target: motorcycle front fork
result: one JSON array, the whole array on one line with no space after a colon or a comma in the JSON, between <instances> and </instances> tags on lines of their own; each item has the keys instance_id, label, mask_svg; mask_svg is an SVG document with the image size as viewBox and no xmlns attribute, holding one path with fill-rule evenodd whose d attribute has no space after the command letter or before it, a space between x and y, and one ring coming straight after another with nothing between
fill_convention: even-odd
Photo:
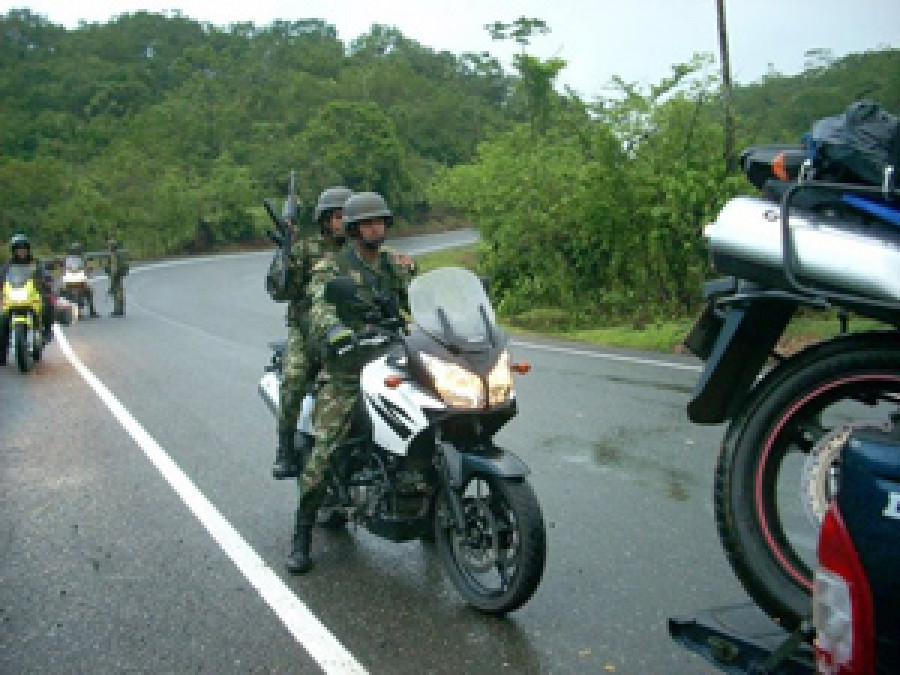
<instances>
[{"instance_id":1,"label":"motorcycle front fork","mask_svg":"<svg viewBox=\"0 0 900 675\"><path fill-rule=\"evenodd\" d=\"M436 444L437 452L435 453L434 462L440 481L441 489L445 497L445 501L449 506L449 525L458 532L464 532L465 526L465 515L461 500L453 485L454 481L449 464L448 456L458 456L456 449L437 439Z\"/></svg>"}]
</instances>

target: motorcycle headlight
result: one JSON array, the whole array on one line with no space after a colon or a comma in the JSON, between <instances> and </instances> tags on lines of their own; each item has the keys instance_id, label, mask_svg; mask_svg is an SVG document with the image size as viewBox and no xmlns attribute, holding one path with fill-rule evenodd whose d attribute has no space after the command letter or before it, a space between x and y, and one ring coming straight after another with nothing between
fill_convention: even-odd
<instances>
[{"instance_id":1,"label":"motorcycle headlight","mask_svg":"<svg viewBox=\"0 0 900 675\"><path fill-rule=\"evenodd\" d=\"M483 382L476 374L456 364L450 363L428 354L420 353L421 358L426 369L432 378L437 392L447 405L453 407L475 409L484 407L485 399L485 391Z\"/></svg>"},{"instance_id":2,"label":"motorcycle headlight","mask_svg":"<svg viewBox=\"0 0 900 675\"><path fill-rule=\"evenodd\" d=\"M24 287L20 288L10 288L8 292L8 296L10 303L28 303L28 290Z\"/></svg>"},{"instance_id":3,"label":"motorcycle headlight","mask_svg":"<svg viewBox=\"0 0 900 675\"><path fill-rule=\"evenodd\" d=\"M510 367L509 356L508 352L503 351L495 365L488 375L488 397L489 405L493 406L503 404L508 400L512 390L512 372Z\"/></svg>"}]
</instances>

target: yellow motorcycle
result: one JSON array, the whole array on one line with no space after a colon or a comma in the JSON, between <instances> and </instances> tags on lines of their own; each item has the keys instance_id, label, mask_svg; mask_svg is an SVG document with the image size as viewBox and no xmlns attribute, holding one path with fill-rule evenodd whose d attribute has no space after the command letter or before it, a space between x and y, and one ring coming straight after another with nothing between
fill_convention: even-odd
<instances>
[{"instance_id":1,"label":"yellow motorcycle","mask_svg":"<svg viewBox=\"0 0 900 675\"><path fill-rule=\"evenodd\" d=\"M19 370L24 373L29 371L35 362L40 360L44 344L41 322L43 305L41 295L34 277L34 267L30 264L11 264L3 281L2 298L2 315L3 325L10 333L16 360Z\"/></svg>"}]
</instances>

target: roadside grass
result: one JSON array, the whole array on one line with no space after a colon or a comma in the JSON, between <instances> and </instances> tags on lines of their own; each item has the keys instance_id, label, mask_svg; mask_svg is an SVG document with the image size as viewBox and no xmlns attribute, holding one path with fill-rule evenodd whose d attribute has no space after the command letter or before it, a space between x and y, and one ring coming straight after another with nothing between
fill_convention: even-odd
<instances>
[{"instance_id":1,"label":"roadside grass","mask_svg":"<svg viewBox=\"0 0 900 675\"><path fill-rule=\"evenodd\" d=\"M540 308L515 316L500 316L500 323L509 333L569 340L600 346L619 347L670 353L684 353L682 342L692 326L694 316L650 323L639 329L627 325L584 329L564 329L559 326L570 324L568 314L560 309ZM834 336L840 332L840 322L836 313L801 313L789 325L777 349L784 353L792 353L809 344ZM450 266L464 267L478 273L477 246L465 246L417 256L420 273L439 267ZM878 322L860 318L851 318L849 325L851 331L869 330L885 327Z\"/></svg>"},{"instance_id":2,"label":"roadside grass","mask_svg":"<svg viewBox=\"0 0 900 675\"><path fill-rule=\"evenodd\" d=\"M441 267L455 266L471 270L477 273L477 247L470 245L447 249L444 249L416 257L420 274Z\"/></svg>"}]
</instances>

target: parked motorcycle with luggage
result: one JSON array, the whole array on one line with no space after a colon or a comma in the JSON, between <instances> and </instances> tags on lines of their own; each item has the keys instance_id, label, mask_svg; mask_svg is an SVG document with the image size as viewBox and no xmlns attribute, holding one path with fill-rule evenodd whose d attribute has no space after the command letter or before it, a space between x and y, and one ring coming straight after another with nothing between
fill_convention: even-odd
<instances>
[{"instance_id":1,"label":"parked motorcycle with luggage","mask_svg":"<svg viewBox=\"0 0 900 675\"><path fill-rule=\"evenodd\" d=\"M41 357L44 345L42 328L43 300L34 276L33 264L19 264L11 263L3 280L2 293L2 320L0 330L8 333L0 341L0 348L11 348L19 369L22 373L28 372Z\"/></svg>"},{"instance_id":2,"label":"parked motorcycle with luggage","mask_svg":"<svg viewBox=\"0 0 900 675\"><path fill-rule=\"evenodd\" d=\"M732 198L704 232L715 270L731 276L705 284L706 307L684 343L706 363L687 408L693 423L727 423L715 474L714 502L719 535L734 571L753 600L784 627L793 628L810 615L819 528L839 482L842 448L851 433L865 428L888 429L897 422L900 405L900 194L894 187L892 165L884 165L881 185L847 181L809 157L808 148L750 147L741 159L743 168L766 196ZM834 316L836 335L789 354L777 349L791 320L798 315ZM850 332L859 318L864 329Z\"/></svg>"},{"instance_id":3,"label":"parked motorcycle with luggage","mask_svg":"<svg viewBox=\"0 0 900 675\"><path fill-rule=\"evenodd\" d=\"M494 435L518 412L511 372L527 372L527 364L512 364L507 350L508 339L496 323L492 306L478 277L460 268L441 268L416 277L408 288L411 318L408 324L375 305L368 307L371 329L359 337L359 346L372 351L361 371L361 392L349 438L332 455L325 505L318 514L321 526L335 528L351 521L390 541L401 542L419 538L435 541L437 553L448 576L467 603L484 613L501 615L519 608L534 594L543 574L546 551L546 533L540 506L528 481L529 469L515 454L496 445ZM273 411L277 411L281 354L276 350L273 360L258 389ZM338 279L328 282L325 298L332 302L359 302L352 279ZM309 400L299 426L309 434Z\"/></svg>"}]
</instances>

